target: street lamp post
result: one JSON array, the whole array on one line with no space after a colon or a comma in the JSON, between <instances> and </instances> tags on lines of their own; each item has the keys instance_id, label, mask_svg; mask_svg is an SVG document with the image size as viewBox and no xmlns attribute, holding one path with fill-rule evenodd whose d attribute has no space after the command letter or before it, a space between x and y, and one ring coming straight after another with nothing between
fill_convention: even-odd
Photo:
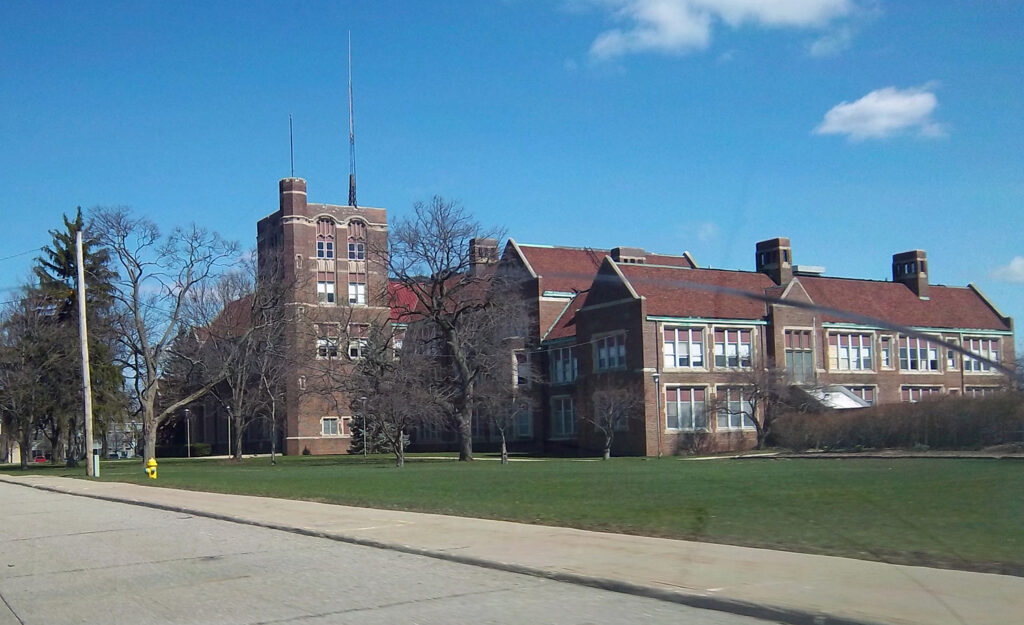
<instances>
[{"instance_id":1,"label":"street lamp post","mask_svg":"<svg viewBox=\"0 0 1024 625\"><path fill-rule=\"evenodd\" d=\"M662 458L662 432L663 428L662 423L661 397L660 382L660 372L656 371L652 375L656 390L657 429L658 435L658 457Z\"/></svg>"}]
</instances>

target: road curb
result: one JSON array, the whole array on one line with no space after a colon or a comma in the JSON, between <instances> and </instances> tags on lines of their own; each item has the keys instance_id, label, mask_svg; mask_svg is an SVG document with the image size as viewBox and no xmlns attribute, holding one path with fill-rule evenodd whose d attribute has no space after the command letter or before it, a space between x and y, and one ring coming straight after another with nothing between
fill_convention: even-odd
<instances>
[{"instance_id":1,"label":"road curb","mask_svg":"<svg viewBox=\"0 0 1024 625\"><path fill-rule=\"evenodd\" d=\"M320 538L361 546L388 550L490 569L503 571L674 603L696 608L723 612L791 625L886 625L882 622L854 619L823 613L778 606L768 606L737 600L637 584L620 580L537 568L501 561L462 555L335 533L315 530L283 524L260 521L183 506L179 506L108 495L74 492L54 486L27 483L0 475L0 480L7 483L49 492L188 514L195 516Z\"/></svg>"}]
</instances>

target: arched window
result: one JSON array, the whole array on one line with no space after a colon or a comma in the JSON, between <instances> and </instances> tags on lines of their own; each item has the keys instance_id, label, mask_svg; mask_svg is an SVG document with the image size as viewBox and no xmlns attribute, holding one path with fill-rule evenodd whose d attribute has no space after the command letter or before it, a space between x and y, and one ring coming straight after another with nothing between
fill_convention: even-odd
<instances>
[{"instance_id":1,"label":"arched window","mask_svg":"<svg viewBox=\"0 0 1024 625\"><path fill-rule=\"evenodd\" d=\"M366 248L366 224L361 221L354 220L349 222L348 227L348 259L360 261L365 260Z\"/></svg>"},{"instance_id":2,"label":"arched window","mask_svg":"<svg viewBox=\"0 0 1024 625\"><path fill-rule=\"evenodd\" d=\"M333 259L335 256L335 226L334 221L328 218L321 218L317 220L316 229L316 257L319 259Z\"/></svg>"}]
</instances>

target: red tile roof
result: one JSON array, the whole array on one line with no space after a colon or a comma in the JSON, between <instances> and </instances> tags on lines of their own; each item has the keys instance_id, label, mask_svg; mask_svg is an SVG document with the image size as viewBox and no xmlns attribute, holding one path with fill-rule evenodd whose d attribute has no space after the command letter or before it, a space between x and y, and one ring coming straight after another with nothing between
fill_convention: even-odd
<instances>
[{"instance_id":1,"label":"red tile roof","mask_svg":"<svg viewBox=\"0 0 1024 625\"><path fill-rule=\"evenodd\" d=\"M575 336L576 332L575 317L576 311L585 306L587 297L589 291L583 291L575 295L572 299L568 301L566 306L562 313L545 336L544 341L553 340Z\"/></svg>"},{"instance_id":2,"label":"red tile roof","mask_svg":"<svg viewBox=\"0 0 1024 625\"><path fill-rule=\"evenodd\" d=\"M872 317L907 326L937 328L964 328L1002 330L1009 330L1008 326L984 300L979 294L969 287L951 287L936 285L929 285L929 300L922 300L902 283L838 278L801 276L797 278L814 302L819 305L849 311L854 314ZM837 322L850 320L834 314L824 314L822 320L828 322Z\"/></svg>"},{"instance_id":3,"label":"red tile roof","mask_svg":"<svg viewBox=\"0 0 1024 625\"><path fill-rule=\"evenodd\" d=\"M646 314L656 316L691 317L722 319L762 319L766 313L766 307L763 301L734 294L720 292L715 289L721 287L748 293L756 297L763 297L766 289L774 287L774 282L764 274L749 272L703 269L690 269L627 264L617 264L620 270L638 294L647 299Z\"/></svg>"},{"instance_id":4,"label":"red tile roof","mask_svg":"<svg viewBox=\"0 0 1024 625\"><path fill-rule=\"evenodd\" d=\"M542 285L545 290L566 292L581 291L589 288L604 258L611 254L610 250L587 248L544 246L525 244L517 245L537 275L542 278ZM692 266L689 260L686 256L675 256L647 253L645 257L647 263L686 267Z\"/></svg>"}]
</instances>

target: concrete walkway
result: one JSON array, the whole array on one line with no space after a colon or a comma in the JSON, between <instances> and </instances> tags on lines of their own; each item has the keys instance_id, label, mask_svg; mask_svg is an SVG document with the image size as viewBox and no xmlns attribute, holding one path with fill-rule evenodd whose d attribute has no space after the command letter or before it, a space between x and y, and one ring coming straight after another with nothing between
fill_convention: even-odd
<instances>
[{"instance_id":1,"label":"concrete walkway","mask_svg":"<svg viewBox=\"0 0 1024 625\"><path fill-rule=\"evenodd\" d=\"M994 625L1020 622L1024 616L1024 578L1010 576L886 564L843 558L476 519L246 496L217 494L57 477L0 475L4 481L58 492L155 507L511 571L789 623L821 625L843 623Z\"/></svg>"}]
</instances>

